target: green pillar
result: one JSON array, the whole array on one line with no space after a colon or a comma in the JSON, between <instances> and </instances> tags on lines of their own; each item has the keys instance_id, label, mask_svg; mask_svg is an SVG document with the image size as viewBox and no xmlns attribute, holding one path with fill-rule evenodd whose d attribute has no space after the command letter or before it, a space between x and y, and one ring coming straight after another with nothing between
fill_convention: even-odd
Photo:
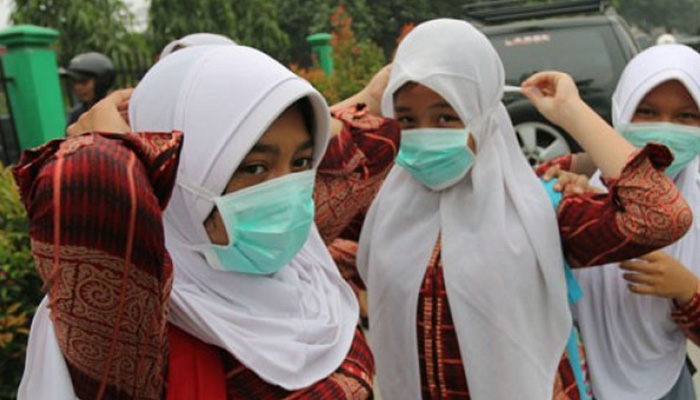
<instances>
[{"instance_id":1,"label":"green pillar","mask_svg":"<svg viewBox=\"0 0 700 400\"><path fill-rule=\"evenodd\" d=\"M333 69L333 49L330 44L331 34L325 33L316 33L318 34L311 35L306 38L307 42L312 46L312 51L317 54L320 64L320 65L326 76L331 76Z\"/></svg>"},{"instance_id":2,"label":"green pillar","mask_svg":"<svg viewBox=\"0 0 700 400\"><path fill-rule=\"evenodd\" d=\"M0 45L7 46L7 52L2 58L7 91L14 119L21 150L38 146L51 139L63 137L66 123L56 60L54 52L47 47L58 38L59 34L54 30L31 25L19 25L0 31Z\"/></svg>"}]
</instances>

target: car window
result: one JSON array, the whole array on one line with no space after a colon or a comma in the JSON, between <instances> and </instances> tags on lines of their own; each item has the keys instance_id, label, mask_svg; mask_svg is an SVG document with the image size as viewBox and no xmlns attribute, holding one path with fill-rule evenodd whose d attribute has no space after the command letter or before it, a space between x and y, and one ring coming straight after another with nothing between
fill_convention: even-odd
<instances>
[{"instance_id":1,"label":"car window","mask_svg":"<svg viewBox=\"0 0 700 400\"><path fill-rule=\"evenodd\" d=\"M489 37L502 59L506 72L506 84L518 85L534 72L546 70L557 70L566 72L573 76L581 88L607 88L615 85L624 62L621 58L619 45L609 26L589 26L589 27L554 29L493 35Z\"/></svg>"}]
</instances>

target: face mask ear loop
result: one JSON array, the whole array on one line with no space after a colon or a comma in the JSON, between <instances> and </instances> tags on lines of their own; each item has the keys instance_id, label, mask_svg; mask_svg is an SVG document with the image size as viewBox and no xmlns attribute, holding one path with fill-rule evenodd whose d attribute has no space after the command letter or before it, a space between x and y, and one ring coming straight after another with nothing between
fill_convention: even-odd
<instances>
[{"instance_id":1,"label":"face mask ear loop","mask_svg":"<svg viewBox=\"0 0 700 400\"><path fill-rule=\"evenodd\" d=\"M215 204L215 198L220 197L220 196L192 181L188 176L183 174L179 174L177 178L177 184L185 190L190 193L202 199L210 202Z\"/></svg>"}]
</instances>

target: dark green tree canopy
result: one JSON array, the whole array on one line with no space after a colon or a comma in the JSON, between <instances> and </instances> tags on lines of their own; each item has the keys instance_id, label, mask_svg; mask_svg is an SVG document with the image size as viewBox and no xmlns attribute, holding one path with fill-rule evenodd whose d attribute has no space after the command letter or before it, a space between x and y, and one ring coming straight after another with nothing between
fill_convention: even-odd
<instances>
[{"instance_id":1,"label":"dark green tree canopy","mask_svg":"<svg viewBox=\"0 0 700 400\"><path fill-rule=\"evenodd\" d=\"M11 16L12 22L16 24L33 24L58 30L60 35L57 47L57 54L59 65L66 65L74 55L89 51L96 51L101 52L113 58L126 53L143 52L146 48L146 43L140 35L130 32L129 28L133 21L133 16L122 0L15 0L15 8Z\"/></svg>"}]
</instances>

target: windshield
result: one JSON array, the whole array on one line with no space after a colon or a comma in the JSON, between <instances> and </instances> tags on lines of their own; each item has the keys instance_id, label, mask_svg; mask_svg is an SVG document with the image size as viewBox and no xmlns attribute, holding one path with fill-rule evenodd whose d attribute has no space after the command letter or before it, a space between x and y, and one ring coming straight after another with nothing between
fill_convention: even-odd
<instances>
[{"instance_id":1,"label":"windshield","mask_svg":"<svg viewBox=\"0 0 700 400\"><path fill-rule=\"evenodd\" d=\"M543 30L494 35L489 37L500 56L505 68L507 85L518 85L534 72L546 70L557 70L569 73L576 81L579 87L598 88L614 87L622 64L616 39L608 26L589 26L587 27Z\"/></svg>"}]
</instances>

